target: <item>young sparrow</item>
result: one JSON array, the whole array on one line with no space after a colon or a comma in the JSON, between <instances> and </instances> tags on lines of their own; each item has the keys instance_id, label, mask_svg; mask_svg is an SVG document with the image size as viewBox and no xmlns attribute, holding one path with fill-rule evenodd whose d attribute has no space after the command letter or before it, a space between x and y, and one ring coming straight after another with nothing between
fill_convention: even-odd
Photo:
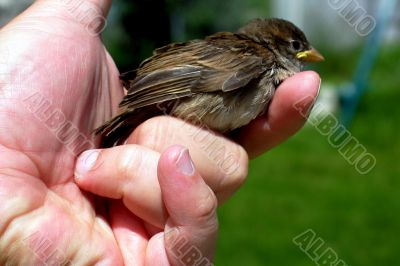
<instances>
[{"instance_id":1,"label":"young sparrow","mask_svg":"<svg viewBox=\"0 0 400 266\"><path fill-rule=\"evenodd\" d=\"M266 111L277 87L282 81L300 71L305 62L315 62L324 60L323 56L311 46L303 32L289 21L278 19L256 19L240 29L237 33L223 32L216 33L201 40L194 40L183 43L174 43L155 50L154 55L142 62L138 69L121 75L121 80L128 92L120 104L121 113L96 130L96 134L103 135L103 146L108 147L119 143L129 136L133 129L148 118L162 114L168 114L192 122L203 124L222 133L228 132L248 124L252 120Z\"/></svg>"}]
</instances>

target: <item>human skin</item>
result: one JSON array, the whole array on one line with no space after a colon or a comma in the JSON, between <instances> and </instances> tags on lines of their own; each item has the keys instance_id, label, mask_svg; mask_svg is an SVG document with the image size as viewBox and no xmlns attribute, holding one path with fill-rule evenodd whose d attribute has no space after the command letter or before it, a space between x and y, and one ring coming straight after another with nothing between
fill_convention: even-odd
<instances>
[{"instance_id":1,"label":"human skin","mask_svg":"<svg viewBox=\"0 0 400 266\"><path fill-rule=\"evenodd\" d=\"M0 264L16 265L48 264L71 262L75 265L100 264L108 265L139 264L160 265L177 264L173 251L173 240L179 238L186 239L207 258L212 260L218 224L215 213L217 204L228 199L243 183L247 175L248 158L254 158L282 142L299 130L305 121L304 116L293 105L302 98L305 111L311 106L318 93L320 79L316 73L303 72L287 80L279 87L266 116L260 117L241 130L234 142L222 136L169 117L156 117L145 122L133 132L126 145L101 151L95 167L83 173L76 163L77 156L82 150L73 150L55 134L52 117L34 108L36 97L47 100L51 110L57 110L90 141L94 129L117 112L117 106L124 93L118 78L119 73L98 35L88 34L87 27L57 0L39 0L17 18L0 30L0 257ZM221 169L188 132L194 130L207 134L211 142L218 141L235 160L237 168L228 174ZM191 174L183 174L178 158L187 151L184 147L188 147L195 168ZM112 1L90 0L91 4L104 14L108 12ZM140 198L130 189L133 182L143 193ZM141 201L137 213L132 211ZM195 212L200 201L202 208ZM187 163L191 157L184 156ZM172 146L178 143L183 146Z\"/></svg>"}]
</instances>

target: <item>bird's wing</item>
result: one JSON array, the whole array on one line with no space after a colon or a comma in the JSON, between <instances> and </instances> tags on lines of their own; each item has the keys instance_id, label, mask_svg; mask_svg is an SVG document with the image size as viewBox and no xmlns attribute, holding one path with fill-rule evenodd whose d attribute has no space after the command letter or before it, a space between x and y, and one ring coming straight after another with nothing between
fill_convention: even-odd
<instances>
[{"instance_id":1,"label":"bird's wing","mask_svg":"<svg viewBox=\"0 0 400 266\"><path fill-rule=\"evenodd\" d=\"M255 44L247 40L239 39L238 35L227 33L204 40L198 40L186 43L173 44L157 49L154 55L143 62L137 70L121 76L124 84L129 91L121 103L119 107L137 108L178 98L190 96L195 93L210 92L227 92L245 87L252 80L258 78L264 73L272 69L272 59L250 51Z\"/></svg>"}]
</instances>

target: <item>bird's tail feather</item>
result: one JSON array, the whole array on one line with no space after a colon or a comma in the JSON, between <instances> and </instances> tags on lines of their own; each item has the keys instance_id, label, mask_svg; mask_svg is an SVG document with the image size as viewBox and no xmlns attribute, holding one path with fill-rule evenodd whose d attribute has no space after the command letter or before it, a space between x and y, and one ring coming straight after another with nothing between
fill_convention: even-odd
<instances>
[{"instance_id":1,"label":"bird's tail feather","mask_svg":"<svg viewBox=\"0 0 400 266\"><path fill-rule=\"evenodd\" d=\"M142 108L134 110L127 110L116 116L94 131L96 135L102 135L101 145L105 148L120 144L127 139L134 129L138 126L143 122L153 116L158 115L152 109L148 108Z\"/></svg>"}]
</instances>

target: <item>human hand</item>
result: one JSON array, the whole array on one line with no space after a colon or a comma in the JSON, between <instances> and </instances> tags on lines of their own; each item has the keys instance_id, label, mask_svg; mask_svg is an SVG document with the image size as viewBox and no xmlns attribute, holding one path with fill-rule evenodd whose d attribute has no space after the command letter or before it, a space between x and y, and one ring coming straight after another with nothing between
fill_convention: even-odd
<instances>
[{"instance_id":1,"label":"human hand","mask_svg":"<svg viewBox=\"0 0 400 266\"><path fill-rule=\"evenodd\" d=\"M95 146L91 141L91 133L94 127L113 114L123 93L118 81L118 72L112 60L104 48L98 35L93 35L77 16L81 10L72 8L64 1L39 0L0 31L0 71L1 75L0 90L0 170L0 213L2 218L0 224L0 264L16 265L49 264L61 264L70 261L78 265L100 263L119 265L123 264L123 258L114 235L107 221L95 210L94 198L82 192L73 182L74 166L77 155L83 150ZM92 8L97 11L96 15L106 14L111 1L93 1L83 8ZM72 6L74 1L66 1Z\"/></svg>"},{"instance_id":2,"label":"human hand","mask_svg":"<svg viewBox=\"0 0 400 266\"><path fill-rule=\"evenodd\" d=\"M170 117L157 117L146 122L135 130L127 142L128 144L107 149L87 151L79 158L77 177L77 183L80 187L100 196L116 199L121 199L123 203L131 212L125 211L125 215L131 219L141 221L131 227L131 233L146 231L146 237L136 233L131 237L136 239L135 243L141 242L152 243L153 237L164 234L169 212L164 206L161 187L158 181L156 167L160 154L168 143L178 142L191 147L190 152L196 157L195 164L202 174L205 181L215 193L220 202L227 199L239 188L247 174L247 157L240 146L230 141L225 138ZM260 139L259 145L266 147L272 147L295 132L304 123L304 113L311 107L312 101L308 102L311 96L315 97L318 92L318 78L312 73L304 73L290 79L281 86L276 102L271 105L275 111L271 117L262 118L253 125L253 130L257 130L259 124L263 130L261 133L267 136L277 136L269 139ZM217 160L212 160L214 149L208 149L210 143L217 146L225 147L224 153L219 156L232 156L237 164L227 168L221 167ZM214 246L210 236L206 245L193 240L189 242L194 247ZM265 128L262 123L264 118L268 123L279 129L283 137L270 127ZM207 251L198 248L201 252L197 254L208 254L201 258L212 258L212 249ZM296 108L302 108L302 114L295 112L292 108L296 102ZM286 124L284 119L287 112L292 115L285 120L291 124ZM170 206L177 209L182 208L177 204ZM300 106L297 97L302 99ZM203 141L197 141L200 135ZM147 246L149 250L155 247ZM294 95L293 99L287 95ZM290 99L286 103L284 99ZM282 103L278 104L281 98ZM84 165L85 161L88 165Z\"/></svg>"},{"instance_id":3,"label":"human hand","mask_svg":"<svg viewBox=\"0 0 400 266\"><path fill-rule=\"evenodd\" d=\"M71 10L60 2L39 0L25 12L1 30L0 35L1 110L0 115L0 192L0 212L2 219L0 223L0 264L58 264L71 263L81 265L100 263L114 265L129 264L154 260L151 246L159 246L165 254L168 243L173 244L175 230L169 230L164 244L156 237L144 250L143 245L138 246L121 232L137 233L132 214L125 220L128 213L125 208L116 202L107 202L81 191L73 181L76 156L83 150L94 146L90 139L93 129L113 114L122 96L117 70L112 60L102 45L98 36L90 35L80 21L75 21ZM202 254L211 258L215 241L216 221L213 211L215 207L215 197L202 181L197 172L193 173L192 180L195 186L183 183L190 198L170 204L175 195L184 196L179 187L168 189L168 183L174 165L174 155L166 153L165 160L159 159L160 182L167 182L163 187L163 201L169 212L169 225L190 225L190 232L183 226L179 227L187 237L178 239L191 240L191 236L197 237L199 241L190 241L200 248L204 247ZM203 192L210 201L210 222L191 217L190 200L201 201L195 195L202 196ZM91 1L106 13L109 1ZM102 209L107 203L110 207L110 216ZM180 207L176 210L170 205ZM182 218L181 210L185 211Z\"/></svg>"},{"instance_id":4,"label":"human hand","mask_svg":"<svg viewBox=\"0 0 400 266\"><path fill-rule=\"evenodd\" d=\"M22 15L0 31L0 73L5 82L1 82L0 157L9 159L0 161L0 180L1 194L0 212L2 216L0 246L2 256L0 262L13 259L21 263L35 260L50 263L54 260L63 261L72 258L80 264L97 261L119 265L123 260L115 235L106 219L101 216L92 197L82 192L73 182L73 174L76 155L91 146L89 140L93 129L114 114L122 93L118 78L118 71L97 36L90 35L82 22L76 20L72 11L56 1L42 0L37 2ZM206 149L196 146L193 136L187 136L183 144L188 143L197 168L207 182L221 184L219 195L230 195L243 181L247 173L247 156L243 149L219 136L215 137L224 142L227 154L231 154L238 166L230 176L217 165L208 163L214 161L210 156L203 160ZM187 133L173 134L177 129L177 120L160 116L148 121L138 128L131 138L132 142L161 151L176 142ZM290 107L290 101L282 105L284 97L275 96L279 111L274 119L280 123L270 123L274 135L278 137L248 143L242 142L252 154L259 153L261 148L270 147L297 130L304 117L294 115L295 123L286 124L281 117L295 112ZM299 93L316 96L316 74L306 73L292 78L291 88L287 87L287 92L295 92L294 84L303 88ZM271 130L257 131L257 126L263 123L256 121L242 132L244 136L256 133L266 137ZM93 1L105 15L111 1ZM45 250L38 245L44 242L30 240L42 240L50 245ZM81 134L73 138L66 133L72 134L71 127ZM311 84L303 83L307 79ZM258 150L254 152L253 144Z\"/></svg>"},{"instance_id":5,"label":"human hand","mask_svg":"<svg viewBox=\"0 0 400 266\"><path fill-rule=\"evenodd\" d=\"M110 203L110 223L123 255L125 265L135 265L139 262L144 265L192 265L196 264L209 265L214 255L218 225L216 211L217 201L213 191L209 188L196 170L187 150L181 146L172 146L163 153L158 160L158 168L157 173L162 195L162 201L165 205L165 214L169 214L162 227L157 228L153 226L134 214L143 212L136 209L129 210L124 206L131 206L130 196L135 194L139 189L133 186L133 191L121 191L129 194L123 195L123 205L120 201ZM146 154L145 150L132 155L130 159L140 161L142 168L132 168L139 174L146 172L146 165L141 156ZM139 193L143 196L141 202L153 199L153 197ZM153 178L152 174L148 173L146 177ZM125 186L129 186L128 179Z\"/></svg>"}]
</instances>

